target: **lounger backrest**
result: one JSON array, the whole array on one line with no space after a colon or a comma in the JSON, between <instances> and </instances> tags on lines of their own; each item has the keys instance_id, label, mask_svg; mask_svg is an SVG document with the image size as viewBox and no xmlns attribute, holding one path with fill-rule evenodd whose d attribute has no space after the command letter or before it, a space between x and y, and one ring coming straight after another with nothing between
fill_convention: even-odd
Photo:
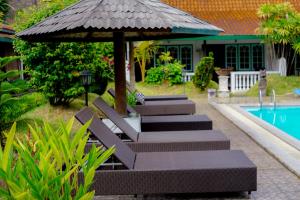
<instances>
[{"instance_id":1,"label":"lounger backrest","mask_svg":"<svg viewBox=\"0 0 300 200\"><path fill-rule=\"evenodd\" d=\"M127 103L127 107L126 108L128 113L137 113L136 110L129 105ZM115 93L114 89L110 88L108 91L108 92L115 100Z\"/></svg>"},{"instance_id":2,"label":"lounger backrest","mask_svg":"<svg viewBox=\"0 0 300 200\"><path fill-rule=\"evenodd\" d=\"M75 115L76 119L82 123L84 123L93 118L93 120L90 126L89 125L89 130L104 146L108 148L114 145L115 145L116 151L114 154L128 169L133 169L136 155L121 139L113 133L112 132L100 119L95 116L93 112L90 108L86 107L87 108L84 108Z\"/></svg>"},{"instance_id":3,"label":"lounger backrest","mask_svg":"<svg viewBox=\"0 0 300 200\"><path fill-rule=\"evenodd\" d=\"M131 140L136 141L138 140L138 132L127 123L116 111L112 108L100 97L98 97L93 103L96 107L102 111L110 120L128 136Z\"/></svg>"}]
</instances>

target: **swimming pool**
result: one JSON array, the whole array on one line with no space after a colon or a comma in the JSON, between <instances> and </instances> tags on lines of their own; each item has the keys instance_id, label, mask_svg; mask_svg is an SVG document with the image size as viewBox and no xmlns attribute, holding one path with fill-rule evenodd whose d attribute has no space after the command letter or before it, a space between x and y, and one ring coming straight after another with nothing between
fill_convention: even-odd
<instances>
[{"instance_id":1,"label":"swimming pool","mask_svg":"<svg viewBox=\"0 0 300 200\"><path fill-rule=\"evenodd\" d=\"M243 107L246 111L250 113L272 125L298 140L300 140L300 106L278 106L274 109L273 107L263 107L262 109L258 107Z\"/></svg>"}]
</instances>

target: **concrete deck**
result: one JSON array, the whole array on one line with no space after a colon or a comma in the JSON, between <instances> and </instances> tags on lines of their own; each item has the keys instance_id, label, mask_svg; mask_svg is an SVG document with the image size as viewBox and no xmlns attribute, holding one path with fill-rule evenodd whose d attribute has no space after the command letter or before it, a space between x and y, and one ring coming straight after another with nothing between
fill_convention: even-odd
<instances>
[{"instance_id":1,"label":"concrete deck","mask_svg":"<svg viewBox=\"0 0 300 200\"><path fill-rule=\"evenodd\" d=\"M231 149L239 149L244 151L247 155L258 167L258 191L252 193L250 197L245 194L226 194L204 195L190 195L172 196L168 195L160 196L151 196L134 198L133 196L112 196L96 197L95 200L122 200L145 199L170 199L174 200L181 199L189 200L187 199L199 200L210 199L219 200L244 199L267 200L300 200L300 178L291 172L278 161L255 142L245 133L211 106L207 103L207 99L203 98L193 99L197 104L197 114L207 114L213 121L213 128L218 129L223 131L231 141Z\"/></svg>"}]
</instances>

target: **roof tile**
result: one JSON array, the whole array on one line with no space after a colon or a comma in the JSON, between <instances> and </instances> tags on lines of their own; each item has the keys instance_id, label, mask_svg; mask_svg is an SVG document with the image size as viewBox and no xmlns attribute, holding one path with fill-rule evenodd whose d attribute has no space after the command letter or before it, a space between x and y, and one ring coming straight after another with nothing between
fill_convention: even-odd
<instances>
[{"instance_id":1,"label":"roof tile","mask_svg":"<svg viewBox=\"0 0 300 200\"><path fill-rule=\"evenodd\" d=\"M183 10L190 13L195 16L207 21L212 24L221 28L226 32L223 34L236 34L240 35L251 34L255 34L255 31L258 26L259 22L257 15L257 11L259 7L263 4L268 3L277 3L286 2L286 0L183 0L161 0L165 3ZM300 11L300 4L299 0L289 0L290 4L291 2L297 10Z\"/></svg>"}]
</instances>

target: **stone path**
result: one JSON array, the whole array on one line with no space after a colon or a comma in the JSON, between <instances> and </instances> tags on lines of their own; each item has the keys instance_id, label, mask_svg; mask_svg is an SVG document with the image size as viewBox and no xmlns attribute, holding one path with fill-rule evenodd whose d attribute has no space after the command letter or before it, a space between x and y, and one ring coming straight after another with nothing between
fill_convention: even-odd
<instances>
[{"instance_id":1,"label":"stone path","mask_svg":"<svg viewBox=\"0 0 300 200\"><path fill-rule=\"evenodd\" d=\"M154 199L191 200L203 200L207 199L220 200L229 200L233 199L237 200L242 199L269 200L300 200L300 179L292 173L257 144L241 130L230 121L209 105L206 99L193 99L197 104L197 113L206 114L213 120L213 128L218 129L223 131L231 141L231 149L239 149L244 151L247 155L258 167L258 190L252 193L250 197L245 194L226 194L204 195L192 195L170 196L151 196L134 198L133 196L114 196L96 197L95 200L124 200L145 199L150 200Z\"/></svg>"}]
</instances>

